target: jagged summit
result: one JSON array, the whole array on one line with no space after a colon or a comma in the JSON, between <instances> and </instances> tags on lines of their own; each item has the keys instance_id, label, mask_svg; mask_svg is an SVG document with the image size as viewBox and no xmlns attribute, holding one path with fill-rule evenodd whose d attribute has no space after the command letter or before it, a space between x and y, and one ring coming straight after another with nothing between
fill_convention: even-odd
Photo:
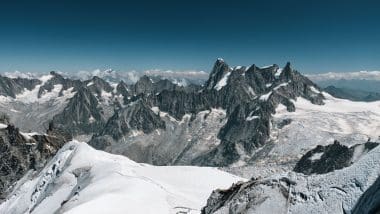
<instances>
[{"instance_id":1,"label":"jagged summit","mask_svg":"<svg viewBox=\"0 0 380 214\"><path fill-rule=\"evenodd\" d=\"M209 77L205 84L206 89L210 89L214 88L219 81L227 74L231 71L231 69L227 63L224 60L218 59L215 63Z\"/></svg>"},{"instance_id":2,"label":"jagged summit","mask_svg":"<svg viewBox=\"0 0 380 214\"><path fill-rule=\"evenodd\" d=\"M117 86L119 93L129 97L124 108L116 111L111 124L118 124L123 120L120 116L131 110L129 103L140 100L144 104L141 109L146 109L145 114L128 114L131 119L153 121L148 118L155 118L147 108L155 108L170 115L175 120L182 121L185 115L190 115L193 121L202 112L214 109L225 109L227 122L219 128L217 138L221 142L207 150L189 159L183 160L179 159L167 161L201 165L224 166L232 164L242 159L246 162L250 162L255 151L271 142L270 136L272 115L276 113L276 109L279 105L283 105L290 111L295 111L294 101L299 97L306 99L315 104L323 104L323 95L318 87L287 64L284 69L279 68L276 64L262 68L253 65L249 68L242 66L232 68L223 60L218 59L213 66L210 76L205 85L197 90L190 90L185 87L181 87L166 80L153 81L150 77L144 76L134 85L126 87L122 83ZM90 143L97 146L101 140L108 143L102 144L112 147L117 145L119 141L127 141L130 134L131 128L120 128L120 126L111 126L107 125L100 135L94 136ZM187 149L195 147L195 143L188 143ZM150 135L150 131L144 131L145 135ZM157 125L154 129L159 129L162 125ZM153 120L158 121L159 117ZM159 121L153 124L160 124ZM161 138L161 135L154 138ZM195 141L202 141L202 138Z\"/></svg>"},{"instance_id":3,"label":"jagged summit","mask_svg":"<svg viewBox=\"0 0 380 214\"><path fill-rule=\"evenodd\" d=\"M166 79L157 79L144 75L134 84L127 84L121 81L117 84L111 83L96 75L90 79L84 81L65 78L54 71L38 80L38 98L34 102L40 102L41 98L52 101L45 104L41 110L48 112L44 118L45 127L52 120L57 127L65 128L76 135L85 137L93 142L103 141L110 147L122 145L127 141L132 141L130 137L132 131L142 131L142 136L151 136L154 130L163 129L159 131L170 132L163 124L170 124L173 128L181 127L180 122L190 116L188 133L195 132L194 128L199 126L193 121L198 121L201 114L223 111L222 115L214 113L215 118L225 117L222 123L217 122L211 123L209 127L216 127L215 136L211 141L212 145L193 156L181 155L163 162L175 163L220 166L228 166L239 161L249 163L256 151L271 142L272 122L272 117L276 112L277 107L283 105L289 111L296 111L294 103L300 97L318 105L323 104L324 97L319 87L291 67L289 62L283 69L275 64L269 66L259 67L254 64L249 67L243 66L230 67L225 60L217 59L204 86L181 86ZM207 141L203 135L196 138L190 137L186 140L180 153L193 150L198 150L199 142ZM155 114L151 109L156 109L168 116L164 118ZM169 140L176 142L182 138L180 133L174 136ZM150 155L143 150L136 150L141 156ZM163 140L165 135L159 135L154 138ZM37 114L42 105L40 105L34 110ZM130 104L138 102L135 108ZM151 128L146 122L153 123ZM162 163L159 156L157 162ZM123 115L128 115L128 121ZM124 148L119 148L120 154ZM173 153L170 149L166 153ZM16 80L6 79L11 82ZM127 148L135 149L140 147ZM165 153L160 156L168 155ZM146 160L150 158L141 158Z\"/></svg>"},{"instance_id":4,"label":"jagged summit","mask_svg":"<svg viewBox=\"0 0 380 214\"><path fill-rule=\"evenodd\" d=\"M117 112L114 116L110 118L102 132L98 135L102 136L105 135L109 135L118 140L126 134L132 131L141 131L145 133L150 133L157 129L165 129L165 122L161 120L161 118L151 110L151 108L142 100L140 99L130 103L124 108L120 111Z\"/></svg>"},{"instance_id":5,"label":"jagged summit","mask_svg":"<svg viewBox=\"0 0 380 214\"><path fill-rule=\"evenodd\" d=\"M52 120L54 123L62 129L68 130L75 135L95 132L105 124L105 118L102 107L99 104L99 102L95 95L91 91L91 90L85 87L77 89L79 90L69 102L62 112L55 115Z\"/></svg>"}]
</instances>

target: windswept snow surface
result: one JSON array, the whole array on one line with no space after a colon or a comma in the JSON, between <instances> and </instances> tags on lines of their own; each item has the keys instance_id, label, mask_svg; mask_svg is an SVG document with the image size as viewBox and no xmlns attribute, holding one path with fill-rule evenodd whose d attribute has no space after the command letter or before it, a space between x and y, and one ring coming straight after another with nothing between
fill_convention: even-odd
<instances>
[{"instance_id":1,"label":"windswept snow surface","mask_svg":"<svg viewBox=\"0 0 380 214\"><path fill-rule=\"evenodd\" d=\"M283 106L276 109L275 118L280 119L288 117L293 119L295 123L292 124L302 124L306 134L314 131L310 128L305 126L312 126L319 132L329 133L332 137L360 135L365 142L370 137L373 139L377 139L380 134L380 102L355 102L347 100L335 98L326 93L322 94L327 98L324 105L314 105L309 101L300 97L294 103L296 108L296 112L288 112Z\"/></svg>"},{"instance_id":2,"label":"windswept snow surface","mask_svg":"<svg viewBox=\"0 0 380 214\"><path fill-rule=\"evenodd\" d=\"M318 145L325 145L332 144L335 139L343 144L349 146L364 143L370 138L376 141L380 133L380 102L354 102L346 100L334 98L328 94L323 93L326 98L324 105L315 105L305 99L300 97L294 102L295 106L295 112L288 112L284 106L280 105L276 110L274 117L274 123L278 123L286 119L291 119L291 123L280 129L274 128L272 131L277 140L276 144L272 150L270 156L276 156L283 161L297 160L308 151Z\"/></svg>"},{"instance_id":3,"label":"windswept snow surface","mask_svg":"<svg viewBox=\"0 0 380 214\"><path fill-rule=\"evenodd\" d=\"M73 141L64 146L39 175L31 179L21 179L25 183L20 183L8 199L0 205L0 213L33 213L37 214L52 213L141 213L198 213L205 204L212 190L219 188L227 188L233 183L243 179L214 168L206 167L180 166L154 166L137 163L123 156L119 156L96 150L84 143Z\"/></svg>"}]
</instances>

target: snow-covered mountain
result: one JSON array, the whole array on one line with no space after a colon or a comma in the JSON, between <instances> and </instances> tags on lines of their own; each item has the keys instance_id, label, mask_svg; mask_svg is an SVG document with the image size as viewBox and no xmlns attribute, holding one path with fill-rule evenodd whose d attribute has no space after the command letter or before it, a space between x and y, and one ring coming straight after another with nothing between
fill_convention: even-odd
<instances>
[{"instance_id":1,"label":"snow-covered mountain","mask_svg":"<svg viewBox=\"0 0 380 214\"><path fill-rule=\"evenodd\" d=\"M246 170L241 169L254 167L260 171L270 171L265 166L273 164L278 171L292 169L296 161L309 150L318 145L331 144L335 139L346 145L362 143L370 137L375 140L378 134L374 125L378 123L378 111L374 103L358 103L336 99L325 93L315 84L291 67L289 63L284 68L274 65L260 68L254 65L230 67L224 59L218 59L215 63L208 79L203 86L179 86L167 80L143 76L134 84L128 84L122 81L115 85L97 76L84 81L64 77L58 73L54 72L36 79L29 79L1 77L4 83L0 87L4 92L0 106L0 110L10 116L12 122L22 130L43 132L51 122L56 128L67 131L78 139L86 141L96 148L113 153L125 155L136 161L160 165L201 165L222 166L233 172L243 175ZM363 125L357 126L357 119L360 114L362 118ZM299 146L293 150L293 142ZM361 127L371 126L370 130ZM113 71L104 72L111 75ZM337 106L331 112L332 106Z\"/></svg>"},{"instance_id":2,"label":"snow-covered mountain","mask_svg":"<svg viewBox=\"0 0 380 214\"><path fill-rule=\"evenodd\" d=\"M243 179L214 168L185 166L155 166L137 163L125 157L111 154L93 149L85 143L73 141L64 146L37 176L26 175L17 183L16 187L6 200L0 204L0 213L31 213L35 214L66 213L148 213L199 213L213 189L220 188L225 188L234 183Z\"/></svg>"}]
</instances>

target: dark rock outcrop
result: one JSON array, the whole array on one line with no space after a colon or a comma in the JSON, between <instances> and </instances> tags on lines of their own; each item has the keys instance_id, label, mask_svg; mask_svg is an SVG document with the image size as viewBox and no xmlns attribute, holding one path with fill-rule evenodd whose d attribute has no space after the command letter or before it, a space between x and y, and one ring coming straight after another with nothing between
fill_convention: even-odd
<instances>
[{"instance_id":1,"label":"dark rock outcrop","mask_svg":"<svg viewBox=\"0 0 380 214\"><path fill-rule=\"evenodd\" d=\"M36 79L15 78L10 78L2 76L0 76L0 95L5 96L11 96L9 97L15 98L17 94L21 93L26 89L31 90L37 85L41 83L41 81Z\"/></svg>"},{"instance_id":2,"label":"dark rock outcrop","mask_svg":"<svg viewBox=\"0 0 380 214\"><path fill-rule=\"evenodd\" d=\"M38 170L42 169L47 162L63 145L65 143L71 139L70 135L62 131L50 127L46 135L29 135L21 133L18 129L12 125L8 125L7 128L0 129L0 197L3 199L9 191L11 191L14 184L17 181L29 171Z\"/></svg>"},{"instance_id":3,"label":"dark rock outcrop","mask_svg":"<svg viewBox=\"0 0 380 214\"><path fill-rule=\"evenodd\" d=\"M84 80L84 84L88 87L86 88L92 92L92 93L98 95L96 96L101 97L102 93L102 92L106 92L111 93L113 90L112 86L106 81L96 76L95 75L92 79L85 81Z\"/></svg>"},{"instance_id":4,"label":"dark rock outcrop","mask_svg":"<svg viewBox=\"0 0 380 214\"><path fill-rule=\"evenodd\" d=\"M130 98L133 94L132 93L130 88L129 90L129 86L123 81L121 81L116 87L116 95L121 95L123 96L123 100L120 100L118 101L123 103L121 104L125 104L125 105L129 103L130 99Z\"/></svg>"},{"instance_id":5,"label":"dark rock outcrop","mask_svg":"<svg viewBox=\"0 0 380 214\"><path fill-rule=\"evenodd\" d=\"M264 145L269 139L271 118L279 104L285 105L289 111L295 111L295 106L291 100L296 100L298 96L309 100L315 104L322 105L324 97L320 91L319 87L295 70L292 69L289 62L282 70L276 65L263 68L259 68L253 65L247 69L246 67L237 67L232 69L227 65L225 61L219 59L215 64L209 80L206 82L205 89L198 93L199 96L205 98L206 102L202 102L199 109L216 108L222 108L227 110L228 123L221 129L218 136L223 142L219 145L226 148L217 148L209 152L205 157L201 157L196 160L197 164L204 165L214 165L219 166L233 163L225 161L227 159L233 161L237 159L236 145L239 144L244 148L244 152L249 155L256 149ZM226 158L226 159L221 158L226 151L235 157ZM222 85L219 81L225 81Z\"/></svg>"},{"instance_id":6,"label":"dark rock outcrop","mask_svg":"<svg viewBox=\"0 0 380 214\"><path fill-rule=\"evenodd\" d=\"M62 87L59 93L59 96L63 96L63 91L70 89L71 87L73 91L75 91L79 89L81 87L82 83L80 80L73 80L68 78L64 78L63 76L58 73L54 71L51 71L50 74L52 77L39 88L38 94L38 98L40 98L44 94L52 91L56 85L62 85Z\"/></svg>"},{"instance_id":7,"label":"dark rock outcrop","mask_svg":"<svg viewBox=\"0 0 380 214\"><path fill-rule=\"evenodd\" d=\"M356 154L357 158L362 155L365 154L377 146L378 146L378 143L368 141L364 144L359 144L349 147L342 145L337 141L334 141L334 143L330 145L324 146L319 145L315 148L306 153L297 163L294 169L295 172L299 172L307 175L314 174L323 174L347 167L351 165L355 160L353 159L355 151L360 145L364 148L359 148Z\"/></svg>"},{"instance_id":8,"label":"dark rock outcrop","mask_svg":"<svg viewBox=\"0 0 380 214\"><path fill-rule=\"evenodd\" d=\"M98 99L95 96L90 90L85 87L81 87L74 96L69 102L62 112L54 116L52 121L55 125L61 129L66 130L74 135L87 134L96 133L103 128L106 121L104 117L102 108L99 105Z\"/></svg>"},{"instance_id":9,"label":"dark rock outcrop","mask_svg":"<svg viewBox=\"0 0 380 214\"><path fill-rule=\"evenodd\" d=\"M214 108L226 110L228 121L219 132L218 137L221 141L219 146L194 159L191 163L196 165L225 166L237 161L243 153L249 156L258 148L262 147L270 140L271 118L279 104L285 105L289 111L295 111L293 100L302 97L315 104L322 105L324 98L318 86L292 68L289 62L282 70L276 65L260 68L254 65L249 67L238 66L232 69L223 59L218 59L215 63L209 78L203 87L189 90L172 83L168 80L155 80L145 75L132 87L121 83L116 88L116 93L124 96L124 105L140 99L148 108L156 107L161 111L166 112L171 116L180 121L185 114L195 115L201 111L209 110ZM129 107L121 107L109 121L102 131L95 136L108 135L117 140L129 133L129 128L121 129L114 125L110 129L110 124L119 124L122 116ZM244 151L237 151L236 147L242 147ZM141 115L131 115L132 119Z\"/></svg>"},{"instance_id":10,"label":"dark rock outcrop","mask_svg":"<svg viewBox=\"0 0 380 214\"><path fill-rule=\"evenodd\" d=\"M129 104L124 108L120 111L116 112L108 121L103 130L99 134L99 136L107 135L112 136L115 140L120 139L124 135L128 133L133 130L139 130L145 133L149 133L157 129L165 129L165 122L161 120L161 118L151 110L151 108L140 99L136 101Z\"/></svg>"},{"instance_id":11,"label":"dark rock outcrop","mask_svg":"<svg viewBox=\"0 0 380 214\"><path fill-rule=\"evenodd\" d=\"M165 79L162 79L155 81L150 77L144 75L131 87L134 95L139 95L143 94L146 96L153 94L157 94L165 90L171 91L182 90L185 88L176 84L175 84L169 80Z\"/></svg>"}]
</instances>

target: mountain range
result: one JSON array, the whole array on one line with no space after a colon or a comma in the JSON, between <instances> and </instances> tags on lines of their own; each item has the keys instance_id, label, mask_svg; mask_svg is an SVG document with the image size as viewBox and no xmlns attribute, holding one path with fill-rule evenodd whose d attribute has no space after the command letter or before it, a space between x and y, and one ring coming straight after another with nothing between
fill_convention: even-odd
<instances>
[{"instance_id":1,"label":"mountain range","mask_svg":"<svg viewBox=\"0 0 380 214\"><path fill-rule=\"evenodd\" d=\"M303 213L370 213L377 209L377 199L369 196L368 191L376 193L380 167L378 142L380 115L379 102L356 102L377 100L375 93L364 99L361 92L353 93L330 87L323 89L296 70L288 62L283 68L275 64L267 67L247 66L231 66L220 57L213 66L207 80L202 85L195 82L180 83L178 80L144 75L133 83L121 79L116 75L90 77L86 79L66 77L56 71L39 77L14 77L0 76L0 109L5 119L0 123L1 154L0 183L2 200L0 206L0 213L84 213L104 213L105 209L100 206L115 206L111 213L123 213L128 205L133 213ZM187 177L196 177L202 184L198 184ZM143 204L147 201L153 202L150 207Z\"/></svg>"},{"instance_id":2,"label":"mountain range","mask_svg":"<svg viewBox=\"0 0 380 214\"><path fill-rule=\"evenodd\" d=\"M324 90L335 97L343 99L348 99L354 101L363 101L368 102L380 100L380 93L375 92L371 92L346 88L338 88L334 86L329 86L324 89Z\"/></svg>"}]
</instances>

